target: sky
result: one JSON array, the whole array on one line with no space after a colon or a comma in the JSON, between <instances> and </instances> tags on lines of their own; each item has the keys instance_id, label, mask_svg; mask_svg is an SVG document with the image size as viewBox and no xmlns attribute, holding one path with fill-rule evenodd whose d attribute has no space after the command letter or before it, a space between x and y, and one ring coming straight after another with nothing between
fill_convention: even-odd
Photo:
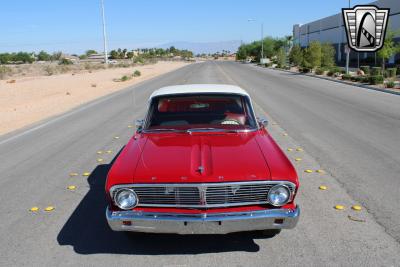
<instances>
[{"instance_id":1,"label":"sky","mask_svg":"<svg viewBox=\"0 0 400 267\"><path fill-rule=\"evenodd\" d=\"M280 37L291 34L293 24L308 22L338 13L344 7L348 7L348 0L239 0L167 0L153 0L149 1L127 0L104 0L105 6L106 26L109 49L124 48L152 47L166 43L177 41L198 42L214 42L236 40L241 40L249 42L260 38L260 24L264 23L264 36ZM45 50L49 52L62 51L69 53L82 53L88 49L102 50L103 45L100 0L0 0L0 52L35 51ZM352 5L368 3L372 1L358 0L351 0Z\"/></svg>"}]
</instances>

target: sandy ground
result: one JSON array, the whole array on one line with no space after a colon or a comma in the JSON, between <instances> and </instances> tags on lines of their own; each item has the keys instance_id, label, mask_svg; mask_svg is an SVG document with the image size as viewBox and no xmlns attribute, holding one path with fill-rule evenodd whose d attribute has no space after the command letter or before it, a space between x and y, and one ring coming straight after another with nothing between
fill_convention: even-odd
<instances>
[{"instance_id":1,"label":"sandy ground","mask_svg":"<svg viewBox=\"0 0 400 267\"><path fill-rule=\"evenodd\" d=\"M99 97L116 91L126 87L187 65L189 63L179 62L159 62L152 65L137 66L128 68L109 69L83 73L71 74L71 73L52 76L29 77L17 79L15 83L8 83L4 80L0 81L0 135L4 134L46 118L66 111L74 107ZM124 75L132 75L135 70L141 71L141 77L136 77L124 82L115 82L114 79L120 78Z\"/></svg>"}]
</instances>

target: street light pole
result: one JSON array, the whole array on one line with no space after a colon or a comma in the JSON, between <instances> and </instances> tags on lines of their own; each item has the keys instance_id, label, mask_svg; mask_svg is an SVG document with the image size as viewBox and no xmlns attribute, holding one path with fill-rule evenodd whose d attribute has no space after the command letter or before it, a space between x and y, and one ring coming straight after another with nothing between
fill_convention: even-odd
<instances>
[{"instance_id":1,"label":"street light pole","mask_svg":"<svg viewBox=\"0 0 400 267\"><path fill-rule=\"evenodd\" d=\"M104 0L101 0L102 17L103 33L104 52L104 60L105 64L108 64L107 44L106 35L106 30L105 17L104 4Z\"/></svg>"},{"instance_id":2,"label":"street light pole","mask_svg":"<svg viewBox=\"0 0 400 267\"><path fill-rule=\"evenodd\" d=\"M261 23L261 57L262 61L264 58L264 54L263 41L264 37L263 39L263 23ZM260 62L261 64L261 59Z\"/></svg>"},{"instance_id":3,"label":"street light pole","mask_svg":"<svg viewBox=\"0 0 400 267\"><path fill-rule=\"evenodd\" d=\"M346 74L349 74L349 62L350 48L348 43L347 42L346 61ZM351 8L351 0L348 1L349 4L349 8Z\"/></svg>"},{"instance_id":4,"label":"street light pole","mask_svg":"<svg viewBox=\"0 0 400 267\"><path fill-rule=\"evenodd\" d=\"M261 57L260 62L261 64L263 57L264 59L264 54L263 39L264 39L263 36L263 21L261 24ZM255 19L248 19L248 23L249 22L257 21Z\"/></svg>"}]
</instances>

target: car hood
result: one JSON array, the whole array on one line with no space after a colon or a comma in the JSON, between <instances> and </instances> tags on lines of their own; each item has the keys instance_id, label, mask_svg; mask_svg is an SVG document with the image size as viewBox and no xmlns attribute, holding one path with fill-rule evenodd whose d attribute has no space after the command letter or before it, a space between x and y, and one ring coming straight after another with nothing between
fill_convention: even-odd
<instances>
[{"instance_id":1,"label":"car hood","mask_svg":"<svg viewBox=\"0 0 400 267\"><path fill-rule=\"evenodd\" d=\"M254 180L266 180L270 179L270 172L264 156L255 137L255 133L237 134L239 133L225 134L212 133L206 134L149 134L144 137L147 140L141 140L142 145L135 153L141 153L139 157L128 157L124 160L128 161L137 159L137 164L132 175L132 182L137 183L176 183L189 182L197 183Z\"/></svg>"}]
</instances>

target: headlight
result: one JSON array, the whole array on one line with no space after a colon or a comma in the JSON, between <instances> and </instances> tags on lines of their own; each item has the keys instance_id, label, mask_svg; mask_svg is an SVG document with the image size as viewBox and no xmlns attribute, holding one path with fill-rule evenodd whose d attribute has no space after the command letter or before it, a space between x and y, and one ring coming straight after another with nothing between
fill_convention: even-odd
<instances>
[{"instance_id":1,"label":"headlight","mask_svg":"<svg viewBox=\"0 0 400 267\"><path fill-rule=\"evenodd\" d=\"M269 203L274 206L281 206L287 203L290 199L290 191L288 187L284 185L275 185L269 190L267 198Z\"/></svg>"},{"instance_id":2,"label":"headlight","mask_svg":"<svg viewBox=\"0 0 400 267\"><path fill-rule=\"evenodd\" d=\"M120 189L116 194L114 198L114 200L117 206L122 209L126 210L131 209L137 205L138 201L138 199L136 193L131 189Z\"/></svg>"}]
</instances>

